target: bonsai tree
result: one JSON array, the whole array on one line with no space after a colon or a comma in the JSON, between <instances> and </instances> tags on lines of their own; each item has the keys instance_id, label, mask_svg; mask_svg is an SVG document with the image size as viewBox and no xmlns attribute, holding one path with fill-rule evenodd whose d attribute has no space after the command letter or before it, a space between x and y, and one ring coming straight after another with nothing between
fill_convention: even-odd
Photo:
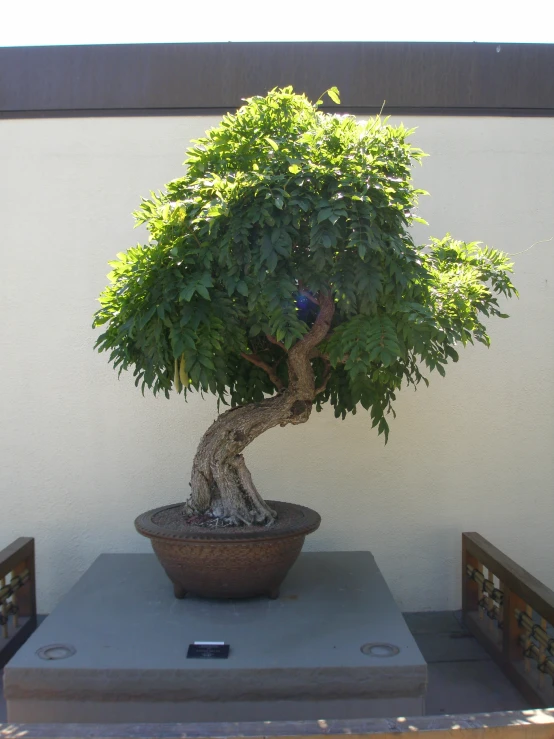
<instances>
[{"instance_id":1,"label":"bonsai tree","mask_svg":"<svg viewBox=\"0 0 554 739\"><path fill-rule=\"evenodd\" d=\"M370 413L373 426L388 439L388 417L401 385L418 386L427 370L444 375L447 362L458 360L457 344L490 343L481 317L502 316L497 298L516 293L510 279L511 265L503 253L446 237L424 246L415 245L409 230L420 191L411 185L411 168L424 154L407 142L411 131L378 118L359 123L353 116L328 114L289 87L248 99L238 113L227 116L189 149L185 174L169 183L164 192L143 200L135 219L149 228L149 243L118 254L92 325L105 327L95 344L120 371L133 368L136 385L166 394L210 393L230 409L220 415L201 439L193 464L190 497L183 510L196 521L229 525L272 524L275 514L258 493L242 453L255 438L272 427L303 423L328 403L341 419L361 406ZM333 87L327 94L338 103L338 91Z\"/></svg>"}]
</instances>

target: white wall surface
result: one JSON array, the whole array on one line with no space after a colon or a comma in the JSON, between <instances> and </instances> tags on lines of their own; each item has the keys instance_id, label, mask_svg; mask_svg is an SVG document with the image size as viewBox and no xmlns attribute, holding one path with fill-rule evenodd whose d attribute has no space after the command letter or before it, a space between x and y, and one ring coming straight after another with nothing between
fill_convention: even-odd
<instances>
[{"instance_id":1,"label":"white wall surface","mask_svg":"<svg viewBox=\"0 0 554 739\"><path fill-rule=\"evenodd\" d=\"M415 173L416 182L433 195L421 201L420 212L431 224L417 229L418 239L449 232L464 240L480 240L517 255L515 280L522 296L509 304L510 320L491 323L492 349L468 347L444 379L432 375L430 389L401 392L389 443L385 448L363 412L344 421L335 420L330 409L300 426L272 430L249 447L246 457L262 495L314 506L323 516L322 528L306 542L309 550L371 549L402 610L446 609L460 607L460 532L475 529L549 585L554 588L553 486L554 398L554 240L527 250L534 242L554 237L554 119L403 117L404 124L420 126L412 140L431 155ZM119 380L104 356L94 353L91 320L112 257L138 240L130 214L143 195L179 175L187 144L217 119L174 117L0 120L0 216L1 230L0 353L0 548L19 535L36 536L40 611L49 612L100 552L149 552L149 542L134 533L133 518L146 509L184 499L195 445L217 412L212 401L142 397L129 376Z\"/></svg>"}]
</instances>

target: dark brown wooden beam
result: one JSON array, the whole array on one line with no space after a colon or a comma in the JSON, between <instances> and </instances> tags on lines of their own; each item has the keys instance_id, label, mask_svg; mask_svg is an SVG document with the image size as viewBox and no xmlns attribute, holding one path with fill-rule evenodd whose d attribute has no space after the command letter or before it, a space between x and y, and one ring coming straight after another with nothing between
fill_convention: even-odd
<instances>
[{"instance_id":1,"label":"dark brown wooden beam","mask_svg":"<svg viewBox=\"0 0 554 739\"><path fill-rule=\"evenodd\" d=\"M330 720L287 722L167 724L36 724L32 725L18 724L0 725L0 739L14 739L19 736L28 739L280 739L313 739L320 736L329 739L363 739L371 737L382 739L396 739L403 737L423 736L432 739L514 739L552 739L554 728L554 708L538 711L509 711L483 714L354 720Z\"/></svg>"},{"instance_id":2,"label":"dark brown wooden beam","mask_svg":"<svg viewBox=\"0 0 554 739\"><path fill-rule=\"evenodd\" d=\"M242 98L265 93L273 87L289 85L315 99L333 84L339 87L343 103L341 112L377 113L386 100L384 113L467 115L554 115L554 44L409 43L393 42L285 42L281 43L227 43L26 47L0 48L0 113L3 117L32 116L181 114L219 113L239 107Z\"/></svg>"}]
</instances>

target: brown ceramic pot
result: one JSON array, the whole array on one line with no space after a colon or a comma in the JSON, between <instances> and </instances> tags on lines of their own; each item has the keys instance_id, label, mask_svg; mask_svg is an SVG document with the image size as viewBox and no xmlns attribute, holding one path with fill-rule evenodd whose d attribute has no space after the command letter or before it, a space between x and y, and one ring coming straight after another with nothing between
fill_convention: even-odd
<instances>
[{"instance_id":1,"label":"brown ceramic pot","mask_svg":"<svg viewBox=\"0 0 554 739\"><path fill-rule=\"evenodd\" d=\"M150 539L155 553L172 583L176 598L184 598L187 593L208 598L244 598L263 595L273 598L278 598L280 585L300 553L306 535L316 530L322 521L318 513L308 508L290 503L266 501L278 514L277 521L270 527L259 526L212 529L187 524L176 514L182 504L167 506L148 511L137 518L135 524L137 531Z\"/></svg>"}]
</instances>

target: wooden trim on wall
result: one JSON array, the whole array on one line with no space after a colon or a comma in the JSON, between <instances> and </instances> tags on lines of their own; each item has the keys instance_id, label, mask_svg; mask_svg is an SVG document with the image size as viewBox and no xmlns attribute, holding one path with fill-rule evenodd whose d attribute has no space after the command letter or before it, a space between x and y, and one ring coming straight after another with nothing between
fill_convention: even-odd
<instances>
[{"instance_id":1,"label":"wooden trim on wall","mask_svg":"<svg viewBox=\"0 0 554 739\"><path fill-rule=\"evenodd\" d=\"M0 48L0 117L34 117L140 115L216 115L239 107L243 98L265 93L273 87L291 85L314 100L333 84L341 90L342 106L328 109L367 114L378 112L386 100L384 114L501 115L554 116L554 44L426 43L383 42L322 42L230 43L17 47Z\"/></svg>"}]
</instances>

